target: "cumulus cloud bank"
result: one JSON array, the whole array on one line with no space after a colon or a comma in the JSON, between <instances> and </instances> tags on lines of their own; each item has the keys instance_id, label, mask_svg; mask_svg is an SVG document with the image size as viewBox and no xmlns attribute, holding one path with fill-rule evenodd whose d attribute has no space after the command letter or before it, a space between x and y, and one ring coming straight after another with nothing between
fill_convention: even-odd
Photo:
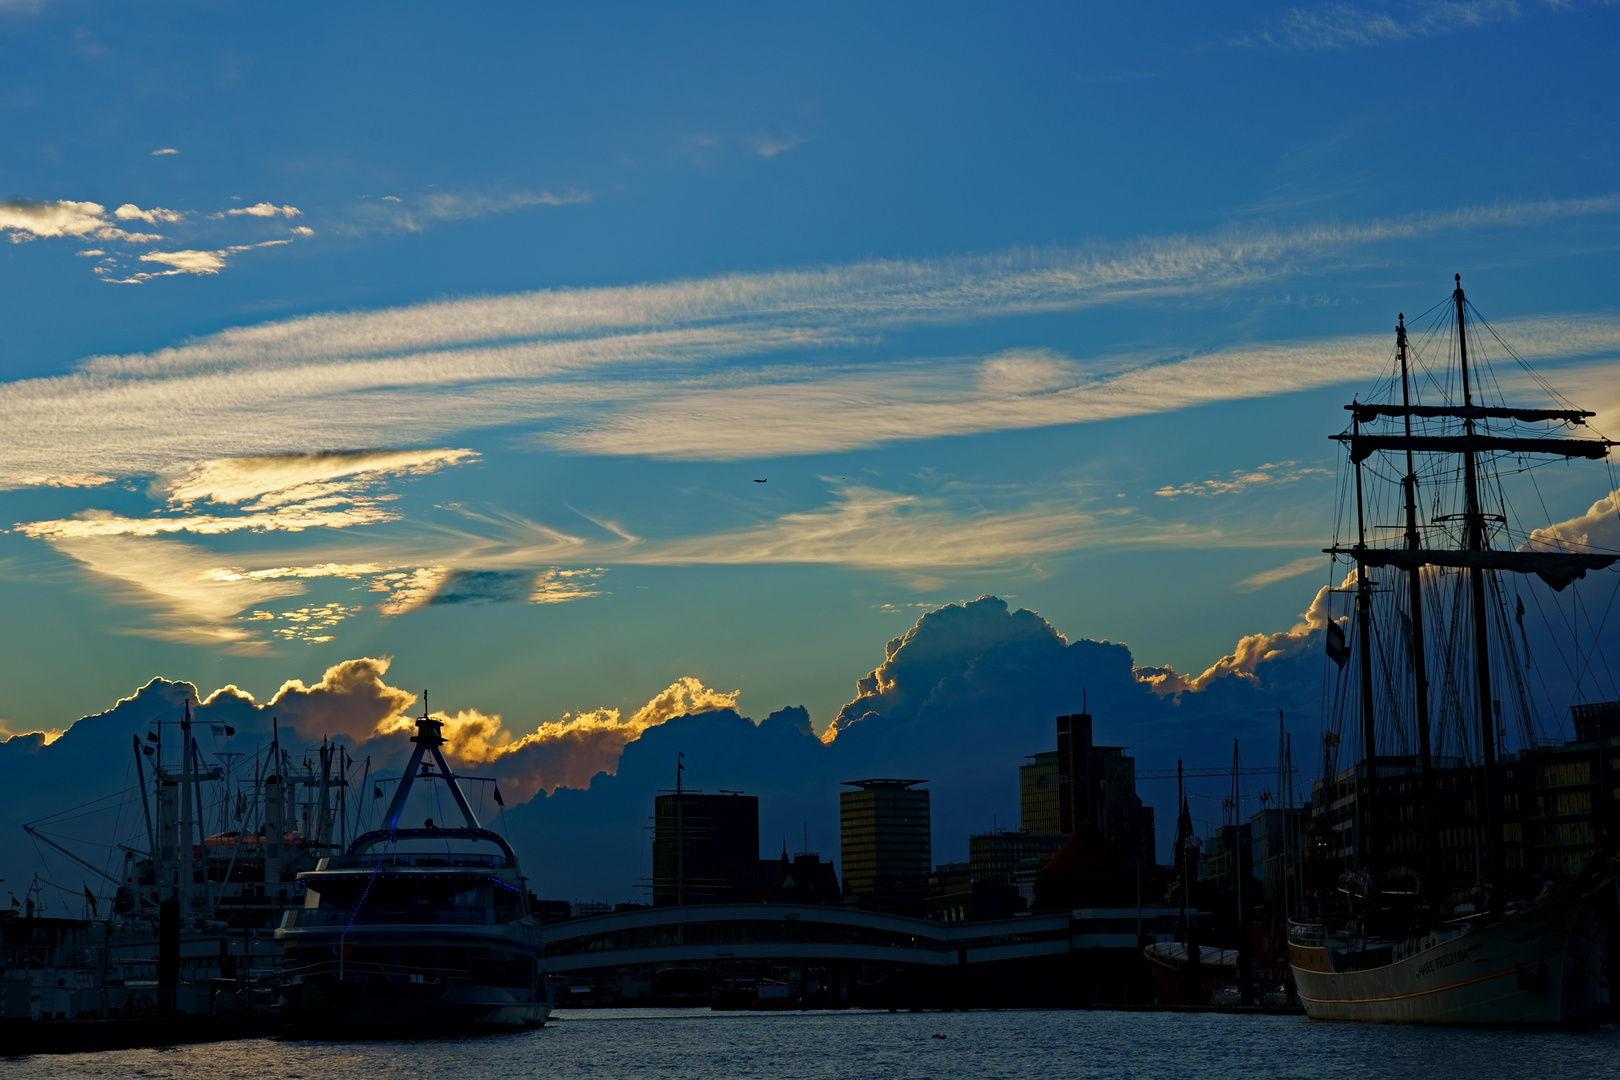
<instances>
[{"instance_id":1,"label":"cumulus cloud bank","mask_svg":"<svg viewBox=\"0 0 1620 1080\"><path fill-rule=\"evenodd\" d=\"M1520 550L1596 550L1613 552L1620 549L1620 489L1598 500L1582 515L1532 531Z\"/></svg>"},{"instance_id":2,"label":"cumulus cloud bank","mask_svg":"<svg viewBox=\"0 0 1620 1080\"><path fill-rule=\"evenodd\" d=\"M852 775L926 776L933 795L936 861L965 857L965 836L984 829L994 814L1010 822L1017 812L1015 770L1027 755L1052 748L1054 717L1090 705L1099 743L1127 746L1141 770L1229 761L1233 737L1261 748L1259 764L1275 743L1277 709L1284 710L1299 752L1314 739L1322 682L1321 631L1330 615L1324 590L1289 630L1250 635L1196 679L1138 665L1125 643L1066 637L1040 615L989 596L923 613L906 633L891 641L819 740L802 708L782 709L756 725L735 712L737 693L716 691L691 675L676 680L628 717L610 706L568 714L529 730L473 708L439 711L457 768L498 779L509 804L504 826L546 894L556 896L627 896L645 857L645 820L657 789L667 786L677 750L684 751L694 787L744 789L761 794L762 838L809 828L824 850L836 850L837 790ZM372 776L387 775L403 763L415 696L388 683L389 659L360 657L329 667L313 685L291 678L264 704L233 685L209 694L196 709L200 731L210 722L234 724L240 739L262 743L275 716L287 740L340 736L373 761ZM192 685L156 680L112 709L71 724L57 742L26 734L0 743L0 786L15 796L0 806L0 820L24 805L32 817L82 800L62 793L117 788L128 769L129 739L198 697ZM1165 789L1139 788L1159 812L1161 860L1172 821ZM0 872L19 868L6 865L15 846L0 849ZM1225 780L1216 778L1210 793L1223 795Z\"/></svg>"},{"instance_id":3,"label":"cumulus cloud bank","mask_svg":"<svg viewBox=\"0 0 1620 1080\"><path fill-rule=\"evenodd\" d=\"M416 696L386 683L383 678L391 664L391 658L355 658L328 668L319 682L310 687L297 679L285 681L265 707L287 721L306 739L315 740L328 736L341 736L353 743L365 742L380 732L395 730L404 722L403 716L416 701Z\"/></svg>"},{"instance_id":4,"label":"cumulus cloud bank","mask_svg":"<svg viewBox=\"0 0 1620 1080\"><path fill-rule=\"evenodd\" d=\"M739 691L722 692L706 687L697 677L682 676L625 719L617 708L604 707L540 723L531 733L515 735L504 727L501 717L466 709L447 716L444 728L448 753L460 761L493 769L521 800L559 787L586 788L599 773L613 774L624 747L650 729L675 717L734 708ZM406 731L410 720L396 720L390 730Z\"/></svg>"},{"instance_id":5,"label":"cumulus cloud bank","mask_svg":"<svg viewBox=\"0 0 1620 1080\"><path fill-rule=\"evenodd\" d=\"M1316 639L1317 632L1324 629L1331 618L1331 598L1334 591L1331 586L1322 586L1298 622L1288 630L1247 635L1241 638L1232 652L1222 657L1197 676L1183 675L1168 667L1139 667L1135 669L1136 677L1160 695L1176 695L1204 690L1220 679L1234 678L1253 683L1259 682L1258 670L1261 666L1301 655ZM1353 583L1353 570L1340 589ZM1320 559L1312 559L1313 566L1320 566Z\"/></svg>"}]
</instances>

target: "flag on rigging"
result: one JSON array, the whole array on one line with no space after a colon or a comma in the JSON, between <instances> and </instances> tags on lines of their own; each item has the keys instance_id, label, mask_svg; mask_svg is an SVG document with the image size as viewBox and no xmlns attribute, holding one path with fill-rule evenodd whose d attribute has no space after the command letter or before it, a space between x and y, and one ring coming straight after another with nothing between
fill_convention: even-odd
<instances>
[{"instance_id":1,"label":"flag on rigging","mask_svg":"<svg viewBox=\"0 0 1620 1080\"><path fill-rule=\"evenodd\" d=\"M147 741L154 743L159 742L158 736L150 731L146 735Z\"/></svg>"},{"instance_id":2,"label":"flag on rigging","mask_svg":"<svg viewBox=\"0 0 1620 1080\"><path fill-rule=\"evenodd\" d=\"M380 786L374 786L373 795L373 799L379 799L383 797L383 793L380 788Z\"/></svg>"},{"instance_id":3,"label":"flag on rigging","mask_svg":"<svg viewBox=\"0 0 1620 1080\"><path fill-rule=\"evenodd\" d=\"M154 748L151 746L143 746L142 749L143 753L147 756L153 756L155 752Z\"/></svg>"},{"instance_id":4,"label":"flag on rigging","mask_svg":"<svg viewBox=\"0 0 1620 1080\"><path fill-rule=\"evenodd\" d=\"M1349 658L1349 649L1344 630L1337 620L1330 620L1327 625L1326 636L1326 651L1328 658L1333 660L1341 670Z\"/></svg>"},{"instance_id":5,"label":"flag on rigging","mask_svg":"<svg viewBox=\"0 0 1620 1080\"><path fill-rule=\"evenodd\" d=\"M94 917L98 912L98 908L97 899L88 887L87 882L84 886L84 894L86 902L90 907Z\"/></svg>"},{"instance_id":6,"label":"flag on rigging","mask_svg":"<svg viewBox=\"0 0 1620 1080\"><path fill-rule=\"evenodd\" d=\"M496 804L504 808L505 805L504 800L498 787L496 784L493 788L493 798Z\"/></svg>"}]
</instances>

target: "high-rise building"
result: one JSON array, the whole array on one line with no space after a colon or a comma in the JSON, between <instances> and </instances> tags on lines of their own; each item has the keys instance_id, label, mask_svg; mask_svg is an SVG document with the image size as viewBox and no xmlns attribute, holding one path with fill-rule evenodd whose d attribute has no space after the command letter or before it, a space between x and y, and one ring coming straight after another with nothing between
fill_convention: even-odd
<instances>
[{"instance_id":1,"label":"high-rise building","mask_svg":"<svg viewBox=\"0 0 1620 1080\"><path fill-rule=\"evenodd\" d=\"M876 778L845 782L845 786L856 789L840 792L840 856L846 893L881 897L899 892L921 894L932 866L929 791L915 788L922 780Z\"/></svg>"},{"instance_id":2,"label":"high-rise building","mask_svg":"<svg viewBox=\"0 0 1620 1080\"><path fill-rule=\"evenodd\" d=\"M1023 832L1035 834L1057 834L1063 832L1060 812L1058 783L1059 773L1057 752L1045 752L1029 756L1019 770L1020 816L1020 828Z\"/></svg>"},{"instance_id":3,"label":"high-rise building","mask_svg":"<svg viewBox=\"0 0 1620 1080\"><path fill-rule=\"evenodd\" d=\"M1135 791L1134 758L1123 754L1123 747L1096 746L1092 741L1092 716L1086 712L1056 718L1059 832L1073 836L1084 822L1090 821L1126 862L1141 866L1155 865L1154 809L1144 805Z\"/></svg>"},{"instance_id":4,"label":"high-rise building","mask_svg":"<svg viewBox=\"0 0 1620 1080\"><path fill-rule=\"evenodd\" d=\"M759 869L758 798L737 793L710 794L688 791L659 794L655 800L652 891L654 906L742 901L757 887Z\"/></svg>"}]
</instances>

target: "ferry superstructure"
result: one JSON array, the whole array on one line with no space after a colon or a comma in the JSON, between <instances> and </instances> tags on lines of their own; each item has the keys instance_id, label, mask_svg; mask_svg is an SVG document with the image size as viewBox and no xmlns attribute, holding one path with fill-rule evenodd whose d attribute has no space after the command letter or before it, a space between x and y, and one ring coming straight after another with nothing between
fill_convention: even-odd
<instances>
[{"instance_id":1,"label":"ferry superstructure","mask_svg":"<svg viewBox=\"0 0 1620 1080\"><path fill-rule=\"evenodd\" d=\"M481 826L443 755L442 721L425 714L418 719L413 754L385 815L384 827L357 837L343 854L322 859L313 870L298 875L306 906L288 913L274 937L285 947L284 1003L291 1020L304 1027L419 1031L515 1028L543 1024L551 1012L540 964L542 946L538 922L531 911L527 885L511 847L499 834ZM429 818L419 827L401 827L400 820L413 785L424 780L444 786L464 824L447 828Z\"/></svg>"}]
</instances>

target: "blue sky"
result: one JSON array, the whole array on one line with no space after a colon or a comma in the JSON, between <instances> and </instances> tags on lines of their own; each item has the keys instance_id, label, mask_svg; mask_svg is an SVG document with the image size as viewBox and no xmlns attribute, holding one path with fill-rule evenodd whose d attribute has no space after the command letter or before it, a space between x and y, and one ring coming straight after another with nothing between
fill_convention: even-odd
<instances>
[{"instance_id":1,"label":"blue sky","mask_svg":"<svg viewBox=\"0 0 1620 1080\"><path fill-rule=\"evenodd\" d=\"M392 657L387 679L448 709L501 715L507 739L591 710L635 711L688 675L753 717L800 704L821 731L922 612L989 592L1039 612L1064 635L1129 642L1135 662L1198 675L1249 635L1285 632L1326 583L1341 405L1383 373L1395 318L1444 300L1458 271L1479 309L1612 435L1620 432L1618 8L1607 4L1461 2L1267 5L697 6L91 4L0 1L0 322L0 590L0 721L9 732L59 729L159 676L256 696L358 657ZM1609 491L1601 471L1544 478L1545 524L1579 517ZM1176 748L1121 724L1115 736L1161 766Z\"/></svg>"}]
</instances>

